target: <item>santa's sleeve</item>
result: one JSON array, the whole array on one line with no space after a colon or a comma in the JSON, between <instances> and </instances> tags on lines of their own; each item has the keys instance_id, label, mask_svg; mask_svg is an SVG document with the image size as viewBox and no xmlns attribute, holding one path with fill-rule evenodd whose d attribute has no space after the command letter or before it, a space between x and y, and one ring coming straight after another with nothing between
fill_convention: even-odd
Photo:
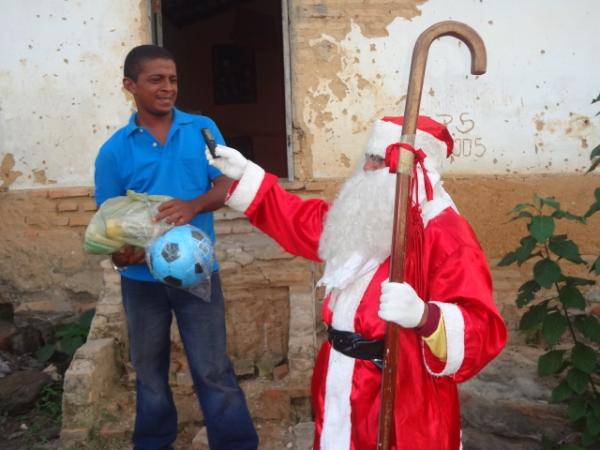
<instances>
[{"instance_id":1,"label":"santa's sleeve","mask_svg":"<svg viewBox=\"0 0 600 450\"><path fill-rule=\"evenodd\" d=\"M289 253L316 261L320 261L318 254L318 246L323 227L324 219L328 209L328 203L319 199L303 199L286 191L278 185L278 178L274 175L265 172L261 167L249 161L241 179L231 187L226 201L226 205L245 214L251 223L276 241Z\"/></svg>"},{"instance_id":2,"label":"santa's sleeve","mask_svg":"<svg viewBox=\"0 0 600 450\"><path fill-rule=\"evenodd\" d=\"M500 353L506 342L507 334L506 326L493 300L491 275L485 256L480 248L475 246L461 246L441 261L430 276L430 301L439 307L443 321L446 343L446 360L438 359L432 352L428 345L423 344L423 352L426 366L429 373L435 376L450 376L457 382L462 382L475 375L496 356Z\"/></svg>"}]
</instances>

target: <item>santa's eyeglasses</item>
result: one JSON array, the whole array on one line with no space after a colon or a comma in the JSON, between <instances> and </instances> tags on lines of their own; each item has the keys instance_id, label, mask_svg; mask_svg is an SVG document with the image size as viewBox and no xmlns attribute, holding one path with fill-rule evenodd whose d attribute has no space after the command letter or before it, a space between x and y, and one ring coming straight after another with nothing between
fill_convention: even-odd
<instances>
[{"instance_id":1,"label":"santa's eyeglasses","mask_svg":"<svg viewBox=\"0 0 600 450\"><path fill-rule=\"evenodd\" d=\"M384 158L378 155L374 154L366 154L365 157L365 162L369 162L377 164L383 164L384 162Z\"/></svg>"}]
</instances>

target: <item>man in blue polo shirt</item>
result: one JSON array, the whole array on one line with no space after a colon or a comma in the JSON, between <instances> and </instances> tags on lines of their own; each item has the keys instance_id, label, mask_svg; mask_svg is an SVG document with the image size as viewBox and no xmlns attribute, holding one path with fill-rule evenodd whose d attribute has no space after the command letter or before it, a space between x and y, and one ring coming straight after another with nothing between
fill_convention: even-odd
<instances>
[{"instance_id":1,"label":"man in blue polo shirt","mask_svg":"<svg viewBox=\"0 0 600 450\"><path fill-rule=\"evenodd\" d=\"M133 440L135 450L169 450L177 435L177 415L169 385L170 329L173 312L176 318L207 429L210 450L256 450L258 439L242 392L238 384L226 351L224 301L216 263L211 280L211 299L208 303L185 291L155 281L144 261L144 252L129 246L112 255L113 266L120 272L124 308L127 318L131 357L136 373L136 419ZM191 223L206 232L215 241L212 211L222 206L231 181L208 163L204 154L205 143L200 132L201 128L209 128L218 143L224 144L221 132L209 117L187 114L174 107L177 94L177 78L174 58L166 49L152 45L142 45L131 50L125 59L123 85L134 97L137 109L126 126L120 129L102 146L96 159L95 172L96 201L99 206L109 198L124 195L128 189L140 192L173 196L173 200L163 203L156 218L177 225Z\"/></svg>"}]
</instances>

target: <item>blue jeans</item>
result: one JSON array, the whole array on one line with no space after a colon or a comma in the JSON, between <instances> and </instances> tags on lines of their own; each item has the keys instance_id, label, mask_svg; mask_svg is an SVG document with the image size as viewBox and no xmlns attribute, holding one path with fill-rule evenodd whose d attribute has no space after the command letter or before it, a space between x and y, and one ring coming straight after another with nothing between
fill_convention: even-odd
<instances>
[{"instance_id":1,"label":"blue jeans","mask_svg":"<svg viewBox=\"0 0 600 450\"><path fill-rule=\"evenodd\" d=\"M136 417L133 438L134 450L168 450L176 439L177 431L177 414L169 384L170 346L170 327L174 311L201 408L203 412L211 450L257 450L258 438L249 413L243 392L239 386L226 351L224 300L219 276L216 271L211 278L211 299L210 304L183 290L160 283L139 281L123 277L121 279L123 302L127 319L131 358L136 374Z\"/></svg>"}]
</instances>

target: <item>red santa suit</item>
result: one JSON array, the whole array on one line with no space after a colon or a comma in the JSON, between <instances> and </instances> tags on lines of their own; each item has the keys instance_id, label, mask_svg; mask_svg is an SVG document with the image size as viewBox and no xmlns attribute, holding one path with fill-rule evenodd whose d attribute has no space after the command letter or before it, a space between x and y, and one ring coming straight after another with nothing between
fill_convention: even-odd
<instances>
[{"instance_id":1,"label":"red santa suit","mask_svg":"<svg viewBox=\"0 0 600 450\"><path fill-rule=\"evenodd\" d=\"M492 299L492 282L486 258L471 227L458 213L454 204L439 182L434 181L434 199L420 203L424 229L418 246L409 246L407 250L404 279L413 286L421 298L438 306L443 318L447 355L445 360L437 359L414 329L400 329L399 352L394 418L394 450L457 450L461 447L459 402L457 384L475 375L500 352L506 342L506 327ZM315 421L314 450L376 450L382 371L372 361L352 358L334 350L329 342L324 342L317 358L311 387ZM241 179L233 188L227 201L228 206L244 212L252 224L273 238L288 252L319 262L319 245L329 204L319 199L302 199L281 189L276 176L266 173L258 166L249 162ZM354 273L351 281L327 296L322 313L325 323L336 329L358 333L366 339L384 339L386 323L377 316L382 284L389 276L389 258L374 264L369 264ZM423 191L423 171L418 171L419 189Z\"/></svg>"}]
</instances>

